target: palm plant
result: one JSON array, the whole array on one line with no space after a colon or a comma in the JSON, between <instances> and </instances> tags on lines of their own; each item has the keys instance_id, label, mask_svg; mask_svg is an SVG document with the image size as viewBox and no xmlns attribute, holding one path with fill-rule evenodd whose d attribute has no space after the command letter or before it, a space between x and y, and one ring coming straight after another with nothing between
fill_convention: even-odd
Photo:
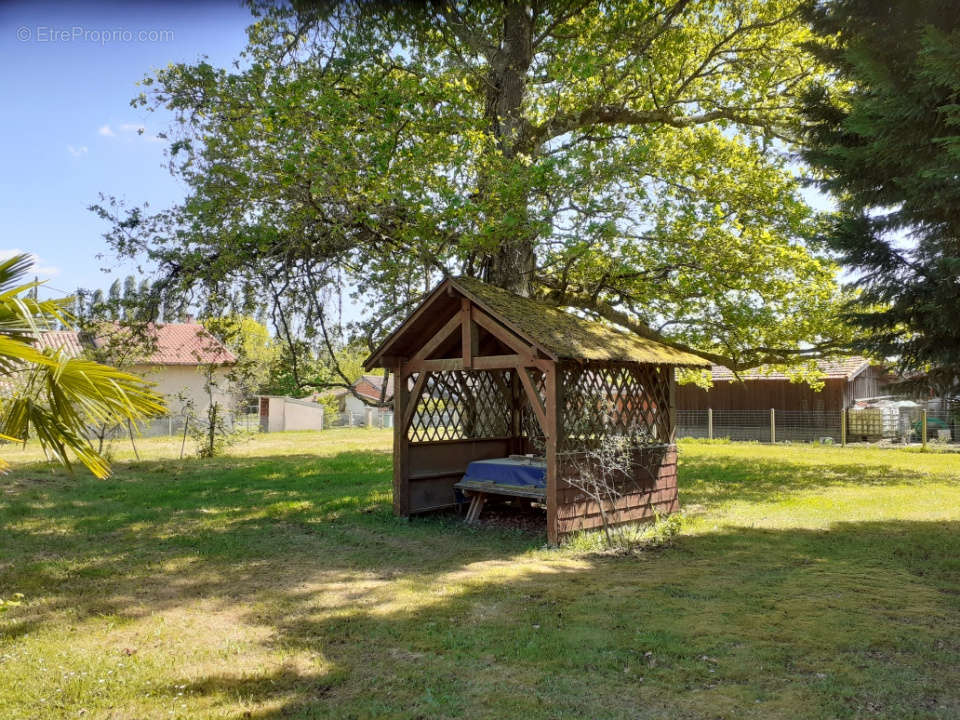
<instances>
[{"instance_id":1,"label":"palm plant","mask_svg":"<svg viewBox=\"0 0 960 720\"><path fill-rule=\"evenodd\" d=\"M66 309L71 299L38 300L30 295L38 283L25 280L33 260L28 254L20 254L0 263L0 437L7 441L22 442L33 436L46 452L71 468L71 455L99 478L107 477L110 472L109 463L92 446L88 437L88 427L104 423L114 424L140 420L165 412L161 398L150 390L149 384L139 377L90 360L69 357L60 350L39 350L34 343L40 332L71 319ZM0 459L0 472L8 467Z\"/></svg>"}]
</instances>

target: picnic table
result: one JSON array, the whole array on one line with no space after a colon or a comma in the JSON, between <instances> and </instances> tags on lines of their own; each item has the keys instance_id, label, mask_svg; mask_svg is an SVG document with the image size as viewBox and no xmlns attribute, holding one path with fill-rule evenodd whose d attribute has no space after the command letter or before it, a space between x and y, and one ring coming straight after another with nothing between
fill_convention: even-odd
<instances>
[{"instance_id":1,"label":"picnic table","mask_svg":"<svg viewBox=\"0 0 960 720\"><path fill-rule=\"evenodd\" d=\"M546 462L544 458L512 455L508 457L473 461L468 465L465 476L453 486L471 499L465 519L467 523L476 522L488 495L500 495L527 498L534 502L546 503Z\"/></svg>"}]
</instances>

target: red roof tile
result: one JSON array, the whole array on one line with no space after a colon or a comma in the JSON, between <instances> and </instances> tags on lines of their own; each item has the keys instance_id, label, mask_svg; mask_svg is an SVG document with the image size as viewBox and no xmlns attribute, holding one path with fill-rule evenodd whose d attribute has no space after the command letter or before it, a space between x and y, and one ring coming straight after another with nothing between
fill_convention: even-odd
<instances>
[{"instance_id":1,"label":"red roof tile","mask_svg":"<svg viewBox=\"0 0 960 720\"><path fill-rule=\"evenodd\" d=\"M379 402L381 398L381 392L383 381L383 375L365 374L352 384L356 393L373 402ZM340 397L349 394L349 390L343 387L330 389L314 394L313 398L322 397ZM392 373L387 380L387 389L384 401L392 401L394 390L394 377ZM411 378L411 389L414 384Z\"/></svg>"},{"instance_id":2,"label":"red roof tile","mask_svg":"<svg viewBox=\"0 0 960 720\"><path fill-rule=\"evenodd\" d=\"M152 327L151 332L155 340L156 346L152 353L141 361L143 364L164 365L233 364L236 360L235 356L218 340L197 323L168 323ZM40 348L61 349L73 358L82 354L83 347L77 331L53 331L42 333L39 337L37 343ZM102 338L94 341L98 346L103 344Z\"/></svg>"},{"instance_id":3,"label":"red roof tile","mask_svg":"<svg viewBox=\"0 0 960 720\"><path fill-rule=\"evenodd\" d=\"M40 350L61 350L67 357L76 358L82 354L83 348L76 331L50 331L41 333L37 338L36 344Z\"/></svg>"},{"instance_id":4,"label":"red roof tile","mask_svg":"<svg viewBox=\"0 0 960 720\"><path fill-rule=\"evenodd\" d=\"M380 400L384 379L382 374L365 374L353 385L358 393L376 401ZM385 397L386 401L392 399L394 392L394 377L391 373L387 379L387 383ZM374 391L373 393L368 392L363 386L365 383L370 385Z\"/></svg>"},{"instance_id":5,"label":"red roof tile","mask_svg":"<svg viewBox=\"0 0 960 720\"><path fill-rule=\"evenodd\" d=\"M144 362L149 364L166 365L228 364L236 363L236 357L218 340L197 323L168 323L154 327L156 349Z\"/></svg>"},{"instance_id":6,"label":"red roof tile","mask_svg":"<svg viewBox=\"0 0 960 720\"><path fill-rule=\"evenodd\" d=\"M823 360L817 361L817 366L824 374L827 379L852 379L870 365L871 361L866 358L858 356L853 356L837 361L829 361ZM779 371L766 371L763 367L739 372L741 380L787 380L788 376L784 373ZM712 369L712 381L730 381L736 379L734 373L724 366L714 365Z\"/></svg>"}]
</instances>

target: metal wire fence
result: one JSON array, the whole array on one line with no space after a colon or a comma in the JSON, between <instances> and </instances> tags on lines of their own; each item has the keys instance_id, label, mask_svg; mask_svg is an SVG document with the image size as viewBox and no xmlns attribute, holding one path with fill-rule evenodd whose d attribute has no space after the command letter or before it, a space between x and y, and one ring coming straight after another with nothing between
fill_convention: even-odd
<instances>
[{"instance_id":1,"label":"metal wire fence","mask_svg":"<svg viewBox=\"0 0 960 720\"><path fill-rule=\"evenodd\" d=\"M960 443L960 410L928 410L918 407L890 407L885 408L851 409L836 412L789 410L697 410L676 411L677 436L683 438L726 439L734 441L779 442L860 443L864 442L937 443Z\"/></svg>"},{"instance_id":2,"label":"metal wire fence","mask_svg":"<svg viewBox=\"0 0 960 720\"><path fill-rule=\"evenodd\" d=\"M928 410L918 407L887 407L837 411L763 410L682 410L676 412L677 437L760 442L807 442L830 444L859 443L943 443L960 445L960 409ZM388 429L393 427L394 416L390 410L373 409L365 412L330 413L324 417L324 428L345 427L368 427ZM183 434L187 420L184 415L173 415L153 419L138 426L138 435L144 437L178 436ZM226 429L238 432L262 432L262 420L255 408L244 408L239 411L226 413L222 421ZM109 429L107 437L122 437L130 432L126 426ZM189 421L191 425L204 420L194 418Z\"/></svg>"},{"instance_id":3,"label":"metal wire fence","mask_svg":"<svg viewBox=\"0 0 960 720\"><path fill-rule=\"evenodd\" d=\"M362 412L331 413L324 416L324 428L343 427L368 427L388 429L393 427L393 412L375 412L370 413ZM137 426L137 435L143 437L182 436L188 421L185 415L170 415L152 419ZM222 419L224 428L229 431L258 433L264 431L262 419L257 412L243 411L225 413ZM126 436L129 431L125 425L108 429L106 437L111 438ZM205 418L189 418L190 427L205 423Z\"/></svg>"},{"instance_id":4,"label":"metal wire fence","mask_svg":"<svg viewBox=\"0 0 960 720\"><path fill-rule=\"evenodd\" d=\"M335 413L325 415L324 421L325 427L358 427L393 428L393 411L370 409L372 411Z\"/></svg>"},{"instance_id":5,"label":"metal wire fence","mask_svg":"<svg viewBox=\"0 0 960 720\"><path fill-rule=\"evenodd\" d=\"M188 423L191 427L202 425L206 422L206 417L188 417L184 415L170 415L150 419L145 422L137 424L137 435L144 437L158 437L182 435ZM237 432L260 432L260 419L257 413L241 411L239 412L225 412L221 418L224 429ZM108 429L106 437L110 438L128 435L129 429L125 426L121 425Z\"/></svg>"}]
</instances>

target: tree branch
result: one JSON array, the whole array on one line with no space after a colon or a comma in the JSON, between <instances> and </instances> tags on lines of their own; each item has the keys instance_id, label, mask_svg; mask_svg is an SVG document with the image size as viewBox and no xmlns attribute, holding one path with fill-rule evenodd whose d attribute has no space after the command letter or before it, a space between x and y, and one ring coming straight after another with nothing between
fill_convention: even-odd
<instances>
[{"instance_id":1,"label":"tree branch","mask_svg":"<svg viewBox=\"0 0 960 720\"><path fill-rule=\"evenodd\" d=\"M474 53L490 62L498 51L498 48L487 42L485 38L470 28L451 0L440 3L438 9L446 24L453 32L456 37Z\"/></svg>"},{"instance_id":2,"label":"tree branch","mask_svg":"<svg viewBox=\"0 0 960 720\"><path fill-rule=\"evenodd\" d=\"M685 128L723 120L771 131L771 124L759 118L730 108L720 108L692 115L682 115L670 109L635 110L621 105L598 105L578 112L564 113L556 115L548 121L532 127L528 132L528 141L534 148L549 140L577 130L600 125L639 125L658 124L678 128Z\"/></svg>"},{"instance_id":3,"label":"tree branch","mask_svg":"<svg viewBox=\"0 0 960 720\"><path fill-rule=\"evenodd\" d=\"M670 347L697 355L715 364L724 366L734 372L745 370L768 364L781 364L821 358L846 349L841 343L830 341L821 343L802 349L760 347L747 349L739 357L695 348L674 339L668 338L635 317L600 299L588 295L572 294L558 290L553 290L543 299L548 303L559 306L566 306L578 308L621 326L642 337L654 340Z\"/></svg>"}]
</instances>

